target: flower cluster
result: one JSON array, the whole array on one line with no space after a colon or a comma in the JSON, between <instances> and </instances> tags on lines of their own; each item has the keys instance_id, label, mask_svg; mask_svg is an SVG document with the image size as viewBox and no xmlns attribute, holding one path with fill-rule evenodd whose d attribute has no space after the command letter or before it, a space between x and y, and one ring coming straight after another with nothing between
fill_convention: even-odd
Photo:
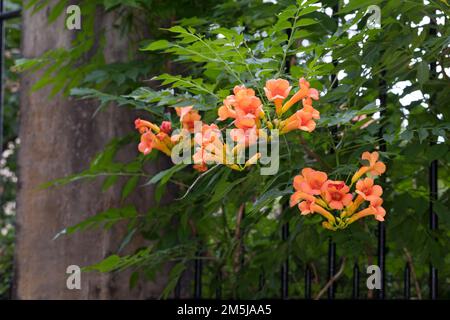
<instances>
[{"instance_id":1,"label":"flower cluster","mask_svg":"<svg viewBox=\"0 0 450 320\"><path fill-rule=\"evenodd\" d=\"M154 148L164 153L169 156L171 155L171 148L174 146L169 136L171 129L171 123L168 121L163 121L160 127L148 121L142 120L138 118L135 121L135 128L140 132L141 136L140 142L138 146L138 150L145 155L149 154Z\"/></svg>"},{"instance_id":2,"label":"flower cluster","mask_svg":"<svg viewBox=\"0 0 450 320\"><path fill-rule=\"evenodd\" d=\"M326 220L321 223L323 227L334 231L338 229L343 229L352 223L364 217L372 215L379 221L384 221L384 217L386 213L382 206L383 202L381 196L383 191L381 186L374 184L374 177L379 176L385 172L386 168L384 163L378 160L379 156L378 152L364 152L361 158L367 162L367 165L362 166L352 177L350 187L343 181L337 181L329 180L325 172L317 171L310 168L304 168L300 174L294 177L293 185L295 192L291 195L290 202L291 207L297 205L302 215L317 213L323 216ZM354 194L350 193L350 189L355 185L355 189ZM364 175L368 175L368 177L362 178Z\"/></svg>"},{"instance_id":3,"label":"flower cluster","mask_svg":"<svg viewBox=\"0 0 450 320\"><path fill-rule=\"evenodd\" d=\"M275 105L275 110L269 106L264 107L263 101L256 95L254 90L243 85L235 86L232 95L227 96L218 110L218 121L225 121L231 118L234 128L230 130L230 138L238 144L232 147L223 142L220 128L215 124L202 123L200 114L191 106L175 108L179 118L180 128L190 133L194 133L194 138L190 142L194 148L193 162L195 163L194 168L199 171L206 171L209 163L219 163L228 165L231 169L242 170L256 163L261 156L258 152L247 160L243 166L231 163L227 164L226 159L234 158L239 151L256 143L261 136L262 129L278 129L280 134L284 134L296 129L311 132L316 128L315 120L320 119L320 114L312 105L312 100L319 100L319 93L316 89L310 88L310 83L301 77L298 91L289 98L292 87L286 79L272 79L267 81L264 88L265 95L269 103ZM160 126L137 118L135 125L141 135L141 142L138 147L140 152L147 154L156 149L170 156L174 146L183 140L183 134L174 134L169 138L173 125L167 121L163 121ZM284 119L283 115L298 102L302 103L303 107ZM274 118L268 117L265 113L274 113ZM271 139L265 135L263 139ZM198 128L195 123L199 123Z\"/></svg>"}]
</instances>

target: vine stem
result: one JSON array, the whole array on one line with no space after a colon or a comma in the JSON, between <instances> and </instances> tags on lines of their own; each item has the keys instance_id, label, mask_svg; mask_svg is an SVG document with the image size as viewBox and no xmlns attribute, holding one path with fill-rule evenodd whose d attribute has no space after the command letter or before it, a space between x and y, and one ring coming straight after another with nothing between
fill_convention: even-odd
<instances>
[{"instance_id":1,"label":"vine stem","mask_svg":"<svg viewBox=\"0 0 450 320\"><path fill-rule=\"evenodd\" d=\"M241 79L227 63L227 62L223 60L223 58L219 55L217 53L208 43L204 41L201 37L194 33L189 33L196 38L210 50L210 52L214 54L219 61L221 61L224 66L230 73L232 75L237 79L239 83L243 84Z\"/></svg>"},{"instance_id":2,"label":"vine stem","mask_svg":"<svg viewBox=\"0 0 450 320\"><path fill-rule=\"evenodd\" d=\"M174 199L177 200L181 200L185 198L196 184L201 178L219 166L219 164L216 164L215 166L206 171L199 175L189 187L185 194L180 198Z\"/></svg>"},{"instance_id":3,"label":"vine stem","mask_svg":"<svg viewBox=\"0 0 450 320\"><path fill-rule=\"evenodd\" d=\"M289 36L287 46L285 51L284 49L283 58L279 70L276 77L277 77L281 74L285 64L286 63L287 53L288 52L290 47L292 44L293 34L295 33L296 27L296 23L299 17L299 13L301 8L299 6L295 15L293 23L291 30L291 32Z\"/></svg>"},{"instance_id":4,"label":"vine stem","mask_svg":"<svg viewBox=\"0 0 450 320\"><path fill-rule=\"evenodd\" d=\"M421 290L417 277L413 263L411 254L410 253L406 247L403 248L411 271L411 274L414 280L416 292L419 300L422 300L422 295Z\"/></svg>"},{"instance_id":5,"label":"vine stem","mask_svg":"<svg viewBox=\"0 0 450 320\"><path fill-rule=\"evenodd\" d=\"M323 166L328 169L331 169L330 165L329 165L316 153L311 149L308 146L302 136L300 136L299 141L300 139L300 143L303 147L308 155L318 161Z\"/></svg>"},{"instance_id":6,"label":"vine stem","mask_svg":"<svg viewBox=\"0 0 450 320\"><path fill-rule=\"evenodd\" d=\"M314 299L315 300L319 300L321 297L336 280L339 279L343 272L345 267L346 257L342 257L342 262L339 270L327 283L320 291L316 296Z\"/></svg>"},{"instance_id":7,"label":"vine stem","mask_svg":"<svg viewBox=\"0 0 450 320\"><path fill-rule=\"evenodd\" d=\"M236 221L235 237L237 245L234 260L234 269L237 274L240 270L240 259L242 252L242 234L241 225L244 213L245 203L243 203L240 207L237 214Z\"/></svg>"}]
</instances>

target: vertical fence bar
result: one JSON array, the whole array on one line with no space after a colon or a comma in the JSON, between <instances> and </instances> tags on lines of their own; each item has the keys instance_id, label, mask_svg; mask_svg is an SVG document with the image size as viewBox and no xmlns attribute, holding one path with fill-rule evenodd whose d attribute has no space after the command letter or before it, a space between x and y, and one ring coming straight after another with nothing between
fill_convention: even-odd
<instances>
[{"instance_id":1,"label":"vertical fence bar","mask_svg":"<svg viewBox=\"0 0 450 320\"><path fill-rule=\"evenodd\" d=\"M335 273L336 249L336 244L332 241L331 236L329 240L328 257L328 280L332 279ZM334 299L335 295L335 283L332 283L328 289L328 299Z\"/></svg>"},{"instance_id":2,"label":"vertical fence bar","mask_svg":"<svg viewBox=\"0 0 450 320\"><path fill-rule=\"evenodd\" d=\"M430 215L430 228L432 231L437 230L438 226L438 219L433 207L433 202L437 200L437 185L438 169L438 165L437 160L433 160L431 164L429 169L430 199L429 207ZM430 264L430 277L429 281L430 291L430 299L437 299L438 295L438 272L437 268Z\"/></svg>"},{"instance_id":3,"label":"vertical fence bar","mask_svg":"<svg viewBox=\"0 0 450 320\"><path fill-rule=\"evenodd\" d=\"M311 299L311 271L308 265L305 270L305 299Z\"/></svg>"},{"instance_id":4,"label":"vertical fence bar","mask_svg":"<svg viewBox=\"0 0 450 320\"><path fill-rule=\"evenodd\" d=\"M409 300L410 298L410 282L411 272L409 264L407 262L404 271L404 299Z\"/></svg>"},{"instance_id":5,"label":"vertical fence bar","mask_svg":"<svg viewBox=\"0 0 450 320\"><path fill-rule=\"evenodd\" d=\"M385 223L383 222L379 222L378 225L378 265L380 269L381 273L381 287L378 293L378 298L381 299L385 299L385 246L386 232Z\"/></svg>"},{"instance_id":6,"label":"vertical fence bar","mask_svg":"<svg viewBox=\"0 0 450 320\"><path fill-rule=\"evenodd\" d=\"M433 231L438 229L438 218L433 206L435 201L437 201L438 197L438 160L433 160L430 165L429 170L429 188L430 192L429 197L429 218L430 230ZM438 295L438 270L430 262L430 274L429 278L430 296L429 294L431 300L437 299ZM434 17L430 17L430 28L429 33L431 37L435 37L437 35L436 24ZM430 74L432 79L435 79L437 77L436 66L436 62L432 61L430 64ZM430 97L430 109L432 108L433 100L432 102L433 97Z\"/></svg>"},{"instance_id":7,"label":"vertical fence bar","mask_svg":"<svg viewBox=\"0 0 450 320\"><path fill-rule=\"evenodd\" d=\"M263 291L265 282L264 270L263 269L259 277L259 282L258 287L259 291Z\"/></svg>"},{"instance_id":8,"label":"vertical fence bar","mask_svg":"<svg viewBox=\"0 0 450 320\"><path fill-rule=\"evenodd\" d=\"M243 227L242 227L245 215L245 201L240 207L236 219L236 223L235 238L238 243L236 250L234 253L234 271L238 278L244 266L245 260L245 255L244 257L245 251L244 240ZM238 281L238 286L240 285L240 281ZM237 295L235 298L240 299Z\"/></svg>"},{"instance_id":9,"label":"vertical fence bar","mask_svg":"<svg viewBox=\"0 0 450 320\"><path fill-rule=\"evenodd\" d=\"M174 290L174 299L180 299L181 297L181 284L182 276L180 276L180 278L178 280Z\"/></svg>"},{"instance_id":10,"label":"vertical fence bar","mask_svg":"<svg viewBox=\"0 0 450 320\"><path fill-rule=\"evenodd\" d=\"M381 273L381 287L378 293L378 299L385 299L385 266L386 234L386 229L385 222L378 222L378 265L380 269ZM386 72L383 70L381 73L381 78L379 81L379 87L380 113L380 118L382 122L386 114L387 98L387 86L385 78ZM385 141L381 140L380 143L379 148L381 152L386 152L386 145ZM382 139L384 131L383 127L381 127L379 133L380 139Z\"/></svg>"},{"instance_id":11,"label":"vertical fence bar","mask_svg":"<svg viewBox=\"0 0 450 320\"><path fill-rule=\"evenodd\" d=\"M359 299L359 283L360 279L359 274L359 269L358 264L356 261L353 268L353 286L352 295L353 299Z\"/></svg>"},{"instance_id":12,"label":"vertical fence bar","mask_svg":"<svg viewBox=\"0 0 450 320\"><path fill-rule=\"evenodd\" d=\"M289 268L289 257L287 257L281 268L281 297L282 299L286 299L288 298L288 294ZM282 225L282 240L286 242L287 240L288 242L289 234L289 224L288 222Z\"/></svg>"},{"instance_id":13,"label":"vertical fence bar","mask_svg":"<svg viewBox=\"0 0 450 320\"><path fill-rule=\"evenodd\" d=\"M195 258L194 269L194 299L201 299L202 297L202 280L203 262L201 258L197 258L196 260ZM201 250L199 250L197 254L197 255L201 257Z\"/></svg>"},{"instance_id":14,"label":"vertical fence bar","mask_svg":"<svg viewBox=\"0 0 450 320\"><path fill-rule=\"evenodd\" d=\"M218 284L216 288L216 299L220 300L222 297L222 288L221 284L222 280L222 273L221 268L218 272L217 279Z\"/></svg>"}]
</instances>

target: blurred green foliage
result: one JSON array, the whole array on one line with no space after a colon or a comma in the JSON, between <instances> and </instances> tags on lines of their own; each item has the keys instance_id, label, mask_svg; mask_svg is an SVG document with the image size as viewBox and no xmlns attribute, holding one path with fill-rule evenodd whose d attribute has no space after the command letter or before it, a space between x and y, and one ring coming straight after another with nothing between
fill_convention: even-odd
<instances>
[{"instance_id":1,"label":"blurred green foliage","mask_svg":"<svg viewBox=\"0 0 450 320\"><path fill-rule=\"evenodd\" d=\"M4 64L4 75L3 126L3 133L2 148L3 152L0 161L0 299L7 299L10 295L10 289L13 269L14 237L15 204L17 177L16 170L16 155L19 142L17 138L18 134L18 108L19 104L18 93L19 89L18 74L12 71L16 59L20 58L20 18L15 18L5 22L5 48L3 60ZM21 0L9 0L4 2L4 11L10 11L20 9L21 4Z\"/></svg>"}]
</instances>

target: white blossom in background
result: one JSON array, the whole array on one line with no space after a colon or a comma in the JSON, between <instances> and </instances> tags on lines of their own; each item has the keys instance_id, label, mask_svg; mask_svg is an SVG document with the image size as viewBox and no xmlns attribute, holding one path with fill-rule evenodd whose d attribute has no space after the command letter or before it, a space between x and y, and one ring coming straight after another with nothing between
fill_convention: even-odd
<instances>
[{"instance_id":1,"label":"white blossom in background","mask_svg":"<svg viewBox=\"0 0 450 320\"><path fill-rule=\"evenodd\" d=\"M8 183L16 184L18 179L16 174L8 165L8 160L16 153L18 145L20 144L20 140L18 138L14 141L8 143L6 148L1 155L0 164L0 181L2 181L2 187L0 187L0 195L3 194L5 184ZM15 216L16 210L16 204L15 200L11 201L5 201L5 203L2 203L2 211L5 217L11 217ZM0 235L5 236L14 229L12 224L8 222L1 222L6 224L0 226Z\"/></svg>"}]
</instances>

